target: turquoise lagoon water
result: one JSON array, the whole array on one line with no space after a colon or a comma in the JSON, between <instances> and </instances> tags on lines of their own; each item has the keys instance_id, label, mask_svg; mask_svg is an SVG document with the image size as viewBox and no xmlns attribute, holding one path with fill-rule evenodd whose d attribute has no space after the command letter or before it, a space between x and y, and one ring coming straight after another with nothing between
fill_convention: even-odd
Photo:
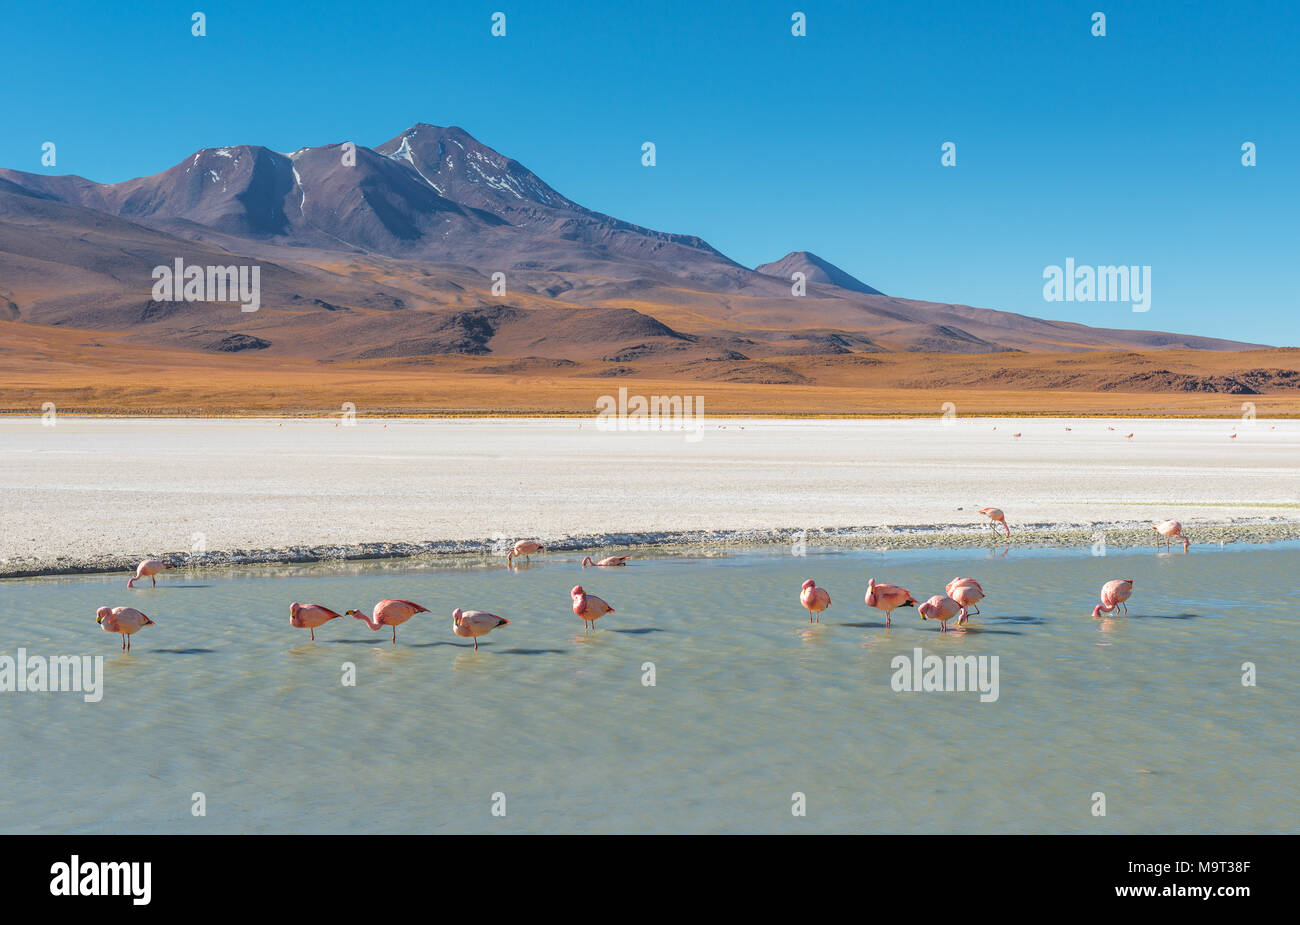
<instances>
[{"instance_id":1,"label":"turquoise lagoon water","mask_svg":"<svg viewBox=\"0 0 1300 925\"><path fill-rule=\"evenodd\" d=\"M382 563L165 575L156 590L126 590L126 575L0 581L0 654L104 655L104 695L94 704L73 693L0 692L2 730L0 832L957 832L1296 832L1299 674L1295 583L1300 547L1284 544L1155 552L1011 549L906 552L761 550L718 556L639 554L627 568L582 570L574 554L543 556L516 572L494 562ZM890 630L862 601L868 577L902 584L923 600L957 574L979 577L988 595L969 631L945 634L902 609ZM973 692L895 692L891 659L923 653L999 656L999 698L986 704ZM367 609L384 597L408 598L432 608L399 629L397 646L352 618L318 628L316 643L287 623L293 600ZM97 606L140 607L158 623L138 634L128 655L94 621ZM492 610L514 621L484 639L479 653L451 632L455 606ZM617 607L589 638L569 609L569 588L579 582ZM1099 585L1115 577L1136 579L1128 617L1092 620ZM799 584L809 576L828 589L834 604L812 627L798 602ZM1258 686L1240 683L1246 661L1256 664ZM1106 794L1106 816L1091 814L1096 792ZM806 816L791 814L794 793L804 794ZM206 816L191 813L194 793L204 794ZM345 662L355 666L356 686L342 685ZM655 686L643 685L647 661L654 664Z\"/></svg>"}]
</instances>

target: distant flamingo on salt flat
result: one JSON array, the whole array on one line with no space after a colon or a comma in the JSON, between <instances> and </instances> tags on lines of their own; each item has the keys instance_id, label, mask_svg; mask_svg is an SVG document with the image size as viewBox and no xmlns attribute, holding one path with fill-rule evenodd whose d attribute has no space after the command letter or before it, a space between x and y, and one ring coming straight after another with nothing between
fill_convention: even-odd
<instances>
[{"instance_id":1,"label":"distant flamingo on salt flat","mask_svg":"<svg viewBox=\"0 0 1300 925\"><path fill-rule=\"evenodd\" d=\"M1102 614L1115 612L1122 607L1124 615L1127 615L1127 608L1125 602L1131 597L1133 586L1133 579L1116 579L1105 583L1100 592L1100 603L1094 609L1091 615L1095 618Z\"/></svg>"},{"instance_id":2,"label":"distant flamingo on salt flat","mask_svg":"<svg viewBox=\"0 0 1300 925\"><path fill-rule=\"evenodd\" d=\"M624 566L631 557L626 556L612 556L604 558L598 561L593 561L590 556L585 557L582 564L583 569L593 566L600 567L613 567Z\"/></svg>"},{"instance_id":3,"label":"distant flamingo on salt flat","mask_svg":"<svg viewBox=\"0 0 1300 925\"><path fill-rule=\"evenodd\" d=\"M922 620L933 619L940 621L940 632L946 632L946 622L955 616L965 617L965 609L953 599L944 595L934 595L917 608Z\"/></svg>"},{"instance_id":4,"label":"distant flamingo on salt flat","mask_svg":"<svg viewBox=\"0 0 1300 925\"><path fill-rule=\"evenodd\" d=\"M810 623L814 621L814 616L827 609L831 604L831 600L827 591L823 588L817 587L814 579L808 579L801 586L800 602L810 613ZM819 616L815 616L819 623Z\"/></svg>"},{"instance_id":5,"label":"distant flamingo on salt flat","mask_svg":"<svg viewBox=\"0 0 1300 925\"><path fill-rule=\"evenodd\" d=\"M290 626L297 628L308 628L311 632L311 639L314 643L314 629L333 619L342 618L340 614L318 604L310 604L304 605L294 601L290 606Z\"/></svg>"},{"instance_id":6,"label":"distant flamingo on salt flat","mask_svg":"<svg viewBox=\"0 0 1300 925\"><path fill-rule=\"evenodd\" d=\"M463 611L460 607L453 610L453 626L455 634L464 638L474 638L474 650L478 649L478 637L485 635L497 627L508 625L510 621L497 615L482 611L474 610Z\"/></svg>"},{"instance_id":7,"label":"distant flamingo on salt flat","mask_svg":"<svg viewBox=\"0 0 1300 925\"><path fill-rule=\"evenodd\" d=\"M116 633L122 635L122 649L127 651L131 649L130 636L137 632L145 626L156 625L147 615L131 607L122 607L110 608L105 606L98 608L96 623L101 625L105 632Z\"/></svg>"},{"instance_id":8,"label":"distant flamingo on salt flat","mask_svg":"<svg viewBox=\"0 0 1300 925\"><path fill-rule=\"evenodd\" d=\"M1167 548L1175 538L1182 540L1185 553L1190 545L1190 539L1183 532L1183 527L1179 522L1170 520L1157 524L1152 529L1158 534L1156 542L1158 548L1163 538L1164 544Z\"/></svg>"},{"instance_id":9,"label":"distant flamingo on salt flat","mask_svg":"<svg viewBox=\"0 0 1300 925\"><path fill-rule=\"evenodd\" d=\"M977 615L981 612L976 604L986 596L979 583L973 578L964 578L956 577L945 587L945 593L962 607L964 611L958 622L960 626L966 623L973 607L973 613Z\"/></svg>"},{"instance_id":10,"label":"distant flamingo on salt flat","mask_svg":"<svg viewBox=\"0 0 1300 925\"><path fill-rule=\"evenodd\" d=\"M371 617L358 610L352 609L346 611L346 615L362 620L373 631L378 631L383 624L393 627L392 642L396 644L396 628L418 613L430 611L423 606L409 601L397 599L386 599L375 604Z\"/></svg>"},{"instance_id":11,"label":"distant flamingo on salt flat","mask_svg":"<svg viewBox=\"0 0 1300 925\"><path fill-rule=\"evenodd\" d=\"M150 577L153 583L153 587L156 587L156 574L162 571L173 569L174 566L161 560L149 558L141 561L137 566L135 574L128 582L127 588L133 588L134 581L146 577Z\"/></svg>"},{"instance_id":12,"label":"distant flamingo on salt flat","mask_svg":"<svg viewBox=\"0 0 1300 925\"><path fill-rule=\"evenodd\" d=\"M609 613L614 613L615 609L602 599L596 596L588 594L580 585L571 589L572 607L573 612L583 620L588 631L594 630L594 621Z\"/></svg>"},{"instance_id":13,"label":"distant flamingo on salt flat","mask_svg":"<svg viewBox=\"0 0 1300 925\"><path fill-rule=\"evenodd\" d=\"M866 605L886 612L886 626L891 626L892 611L900 607L913 607L918 603L910 592L900 586L884 583L876 583L874 579L869 579L868 585L865 596Z\"/></svg>"},{"instance_id":14,"label":"distant flamingo on salt flat","mask_svg":"<svg viewBox=\"0 0 1300 925\"><path fill-rule=\"evenodd\" d=\"M989 518L991 527L996 531L996 525L1000 522L1006 532L1006 535L1009 539L1010 533L1009 526L1007 525L1005 516L1003 510L993 507L988 507L979 510L979 513Z\"/></svg>"}]
</instances>

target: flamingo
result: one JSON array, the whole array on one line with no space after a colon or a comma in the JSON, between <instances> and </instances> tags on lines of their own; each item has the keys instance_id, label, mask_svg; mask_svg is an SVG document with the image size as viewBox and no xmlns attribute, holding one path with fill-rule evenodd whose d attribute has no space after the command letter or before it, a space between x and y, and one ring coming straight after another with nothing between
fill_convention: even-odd
<instances>
[{"instance_id":1,"label":"flamingo","mask_svg":"<svg viewBox=\"0 0 1300 925\"><path fill-rule=\"evenodd\" d=\"M173 569L173 565L157 559L148 558L143 560L138 564L135 575L128 582L127 588L133 588L134 581L149 576L156 588L156 574L161 571Z\"/></svg>"},{"instance_id":2,"label":"flamingo","mask_svg":"<svg viewBox=\"0 0 1300 925\"><path fill-rule=\"evenodd\" d=\"M573 613L583 619L588 631L594 628L594 621L607 613L614 613L615 609L602 599L593 595L589 595L580 585L574 587L571 591Z\"/></svg>"},{"instance_id":3,"label":"flamingo","mask_svg":"<svg viewBox=\"0 0 1300 925\"><path fill-rule=\"evenodd\" d=\"M547 548L541 543L534 541L520 541L515 544L508 554L507 561L508 568L512 563L513 558L521 556L530 562L530 554L543 551Z\"/></svg>"},{"instance_id":4,"label":"flamingo","mask_svg":"<svg viewBox=\"0 0 1300 925\"><path fill-rule=\"evenodd\" d=\"M918 603L906 589L895 585L882 583L878 584L870 578L865 597L865 603L870 607L882 610L886 613L886 627L890 626L891 622L892 610L901 607L913 607Z\"/></svg>"},{"instance_id":5,"label":"flamingo","mask_svg":"<svg viewBox=\"0 0 1300 925\"><path fill-rule=\"evenodd\" d=\"M131 607L122 607L110 608L106 606L98 608L96 622L101 625L105 632L116 633L122 635L122 649L129 651L131 647L129 637L145 626L156 624L147 615Z\"/></svg>"},{"instance_id":6,"label":"flamingo","mask_svg":"<svg viewBox=\"0 0 1300 925\"><path fill-rule=\"evenodd\" d=\"M831 605L831 600L827 591L823 588L817 587L814 579L808 579L801 585L800 603L810 612L810 622L813 622L814 616L819 614Z\"/></svg>"},{"instance_id":7,"label":"flamingo","mask_svg":"<svg viewBox=\"0 0 1300 925\"><path fill-rule=\"evenodd\" d=\"M453 612L453 624L456 635L467 638L473 638L475 652L478 648L477 637L485 635L499 626L508 625L510 621L497 615L477 610L464 611L460 608L456 608Z\"/></svg>"},{"instance_id":8,"label":"flamingo","mask_svg":"<svg viewBox=\"0 0 1300 925\"><path fill-rule=\"evenodd\" d=\"M940 621L940 632L946 632L946 622L954 616L959 616L959 624L966 615L965 608L952 598L944 595L935 595L919 606L918 610L923 620L932 618Z\"/></svg>"},{"instance_id":9,"label":"flamingo","mask_svg":"<svg viewBox=\"0 0 1300 925\"><path fill-rule=\"evenodd\" d=\"M346 611L346 615L363 620L372 631L376 631L385 624L393 627L392 642L396 644L396 627L406 622L417 613L429 612L427 608L409 601L397 599L386 599L375 604L373 608L373 618L358 610L352 609Z\"/></svg>"},{"instance_id":10,"label":"flamingo","mask_svg":"<svg viewBox=\"0 0 1300 925\"><path fill-rule=\"evenodd\" d=\"M996 532L996 524L1000 522L1006 531L1006 535L1009 539L1010 534L1009 527L1006 522L1005 516L1002 510L994 507L979 509L979 512L990 519L990 525Z\"/></svg>"},{"instance_id":11,"label":"flamingo","mask_svg":"<svg viewBox=\"0 0 1300 925\"><path fill-rule=\"evenodd\" d=\"M1171 520L1152 526L1158 535L1157 540L1157 548L1163 538L1167 547L1175 537L1181 539L1184 545L1184 551L1187 552L1190 544L1189 538L1184 535L1182 526L1179 522Z\"/></svg>"},{"instance_id":12,"label":"flamingo","mask_svg":"<svg viewBox=\"0 0 1300 925\"><path fill-rule=\"evenodd\" d=\"M316 604L310 604L304 605L294 601L290 606L290 626L297 628L308 628L311 632L311 639L314 643L314 629L333 619L341 618L341 615L323 606Z\"/></svg>"},{"instance_id":13,"label":"flamingo","mask_svg":"<svg viewBox=\"0 0 1300 925\"><path fill-rule=\"evenodd\" d=\"M1133 438L1135 434L1134 433L1130 433L1126 435L1126 439L1131 439Z\"/></svg>"},{"instance_id":14,"label":"flamingo","mask_svg":"<svg viewBox=\"0 0 1300 925\"><path fill-rule=\"evenodd\" d=\"M976 579L955 577L945 588L945 593L959 604L966 611L958 621L959 625L965 624L971 612L979 614L978 602L986 596Z\"/></svg>"},{"instance_id":15,"label":"flamingo","mask_svg":"<svg viewBox=\"0 0 1300 925\"><path fill-rule=\"evenodd\" d=\"M583 559L582 567L585 568L593 566L602 567L609 567L624 566L631 557L629 556L610 556L594 562L589 555Z\"/></svg>"},{"instance_id":16,"label":"flamingo","mask_svg":"<svg viewBox=\"0 0 1300 925\"><path fill-rule=\"evenodd\" d=\"M1101 603L1094 608L1092 615L1095 619L1103 613L1115 612L1122 607L1124 615L1127 615L1127 608L1125 603L1132 593L1133 579L1118 579L1109 581L1103 585L1100 594Z\"/></svg>"}]
</instances>

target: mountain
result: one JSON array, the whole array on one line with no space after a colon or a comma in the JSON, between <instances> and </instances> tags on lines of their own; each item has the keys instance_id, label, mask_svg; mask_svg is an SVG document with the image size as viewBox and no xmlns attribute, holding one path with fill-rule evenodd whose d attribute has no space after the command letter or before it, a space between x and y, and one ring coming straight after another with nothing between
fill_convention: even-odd
<instances>
[{"instance_id":1,"label":"mountain","mask_svg":"<svg viewBox=\"0 0 1300 925\"><path fill-rule=\"evenodd\" d=\"M815 255L801 250L750 271L696 236L653 230L591 210L566 197L518 162L481 143L461 129L419 123L374 148L333 144L281 153L256 145L201 149L162 173L114 184L0 169L0 321L116 332L128 343L267 358L298 357L330 362L451 355L530 357L565 363L594 363L597 376L633 368L630 364L682 364L692 374L760 382L770 358L915 352L950 354L1164 349L1239 350L1252 345L1196 336L1096 328L994 310L889 297ZM200 266L257 265L260 269L263 308L246 314L230 303L154 301L152 270L178 260ZM806 296L791 296L789 277L802 271L810 284ZM505 273L506 293L492 289L497 273Z\"/></svg>"},{"instance_id":2,"label":"mountain","mask_svg":"<svg viewBox=\"0 0 1300 925\"><path fill-rule=\"evenodd\" d=\"M851 291L872 295L883 295L880 291L855 278L838 267L807 251L795 251L774 262L763 264L755 268L755 272L790 281L794 272L802 272L807 282L834 286Z\"/></svg>"}]
</instances>

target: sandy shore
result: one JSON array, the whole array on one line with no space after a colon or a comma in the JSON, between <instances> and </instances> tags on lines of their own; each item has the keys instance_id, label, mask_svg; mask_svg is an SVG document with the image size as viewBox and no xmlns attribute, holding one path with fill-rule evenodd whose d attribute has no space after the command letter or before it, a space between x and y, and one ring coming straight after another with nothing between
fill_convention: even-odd
<instances>
[{"instance_id":1,"label":"sandy shore","mask_svg":"<svg viewBox=\"0 0 1300 925\"><path fill-rule=\"evenodd\" d=\"M1300 422L1237 422L1224 421L978 418L832 421L721 420L708 422L697 442L674 432L602 433L592 420L357 420L355 426L336 426L337 419L77 419L64 416L51 428L34 418L0 418L0 576L115 570L151 554L193 566L435 554L493 555L513 538L540 538L564 549L660 545L715 546L772 543L902 547L991 543L976 509L993 504L1006 510L1014 543L1092 543L1100 533L1112 547L1150 542L1150 521L1180 519L1198 543L1300 538Z\"/></svg>"}]
</instances>

